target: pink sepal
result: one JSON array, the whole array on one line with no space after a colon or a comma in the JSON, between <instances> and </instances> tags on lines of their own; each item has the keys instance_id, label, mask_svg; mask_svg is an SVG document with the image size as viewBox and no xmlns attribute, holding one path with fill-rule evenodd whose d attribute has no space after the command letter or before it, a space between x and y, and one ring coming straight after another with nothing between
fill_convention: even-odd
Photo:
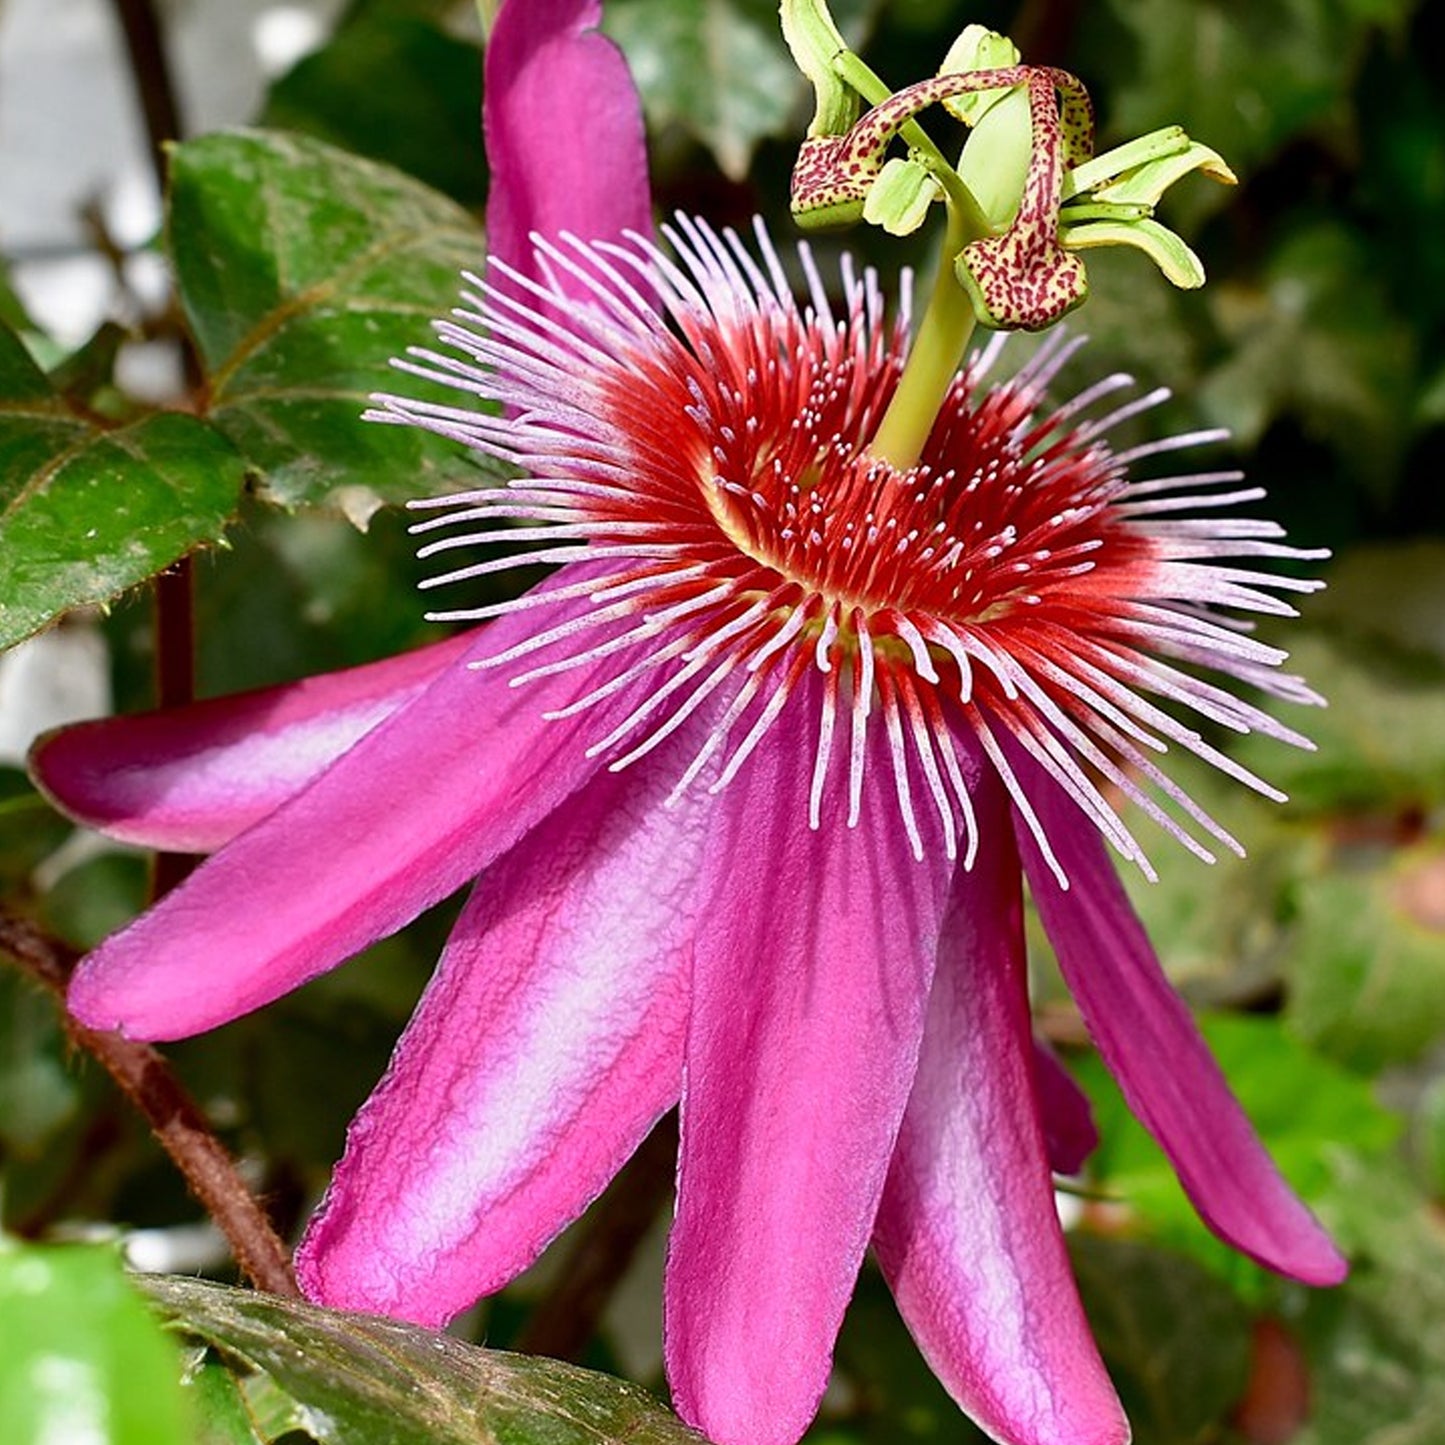
<instances>
[{"instance_id":1,"label":"pink sepal","mask_svg":"<svg viewBox=\"0 0 1445 1445\"><path fill-rule=\"evenodd\" d=\"M536 623L524 612L473 635L470 646L418 695L354 745L317 779L201 866L183 885L81 962L68 996L74 1015L93 1028L119 1028L136 1037L165 1040L196 1033L255 1009L399 928L495 860L588 779L600 765L585 748L629 712L637 699L636 684L578 717L548 722L543 716L630 662L630 653L512 689L503 674L470 668L528 635ZM586 607L585 598L549 612L549 621ZM569 567L548 585L561 586L587 575Z\"/></svg>"},{"instance_id":2,"label":"pink sepal","mask_svg":"<svg viewBox=\"0 0 1445 1445\"><path fill-rule=\"evenodd\" d=\"M598 775L484 875L453 933L441 966L398 1046L386 1077L352 1124L345 1155L298 1254L298 1268L306 1293L321 1303L438 1325L513 1278L597 1195L677 1095L681 1082L696 878L705 830L696 799L666 811L660 802L682 763Z\"/></svg>"},{"instance_id":3,"label":"pink sepal","mask_svg":"<svg viewBox=\"0 0 1445 1445\"><path fill-rule=\"evenodd\" d=\"M175 852L211 852L266 816L399 707L418 695L436 676L475 643L474 635L452 638L372 664L307 678L299 682L205 701L186 707L98 720L59 729L41 738L31 752L30 769L37 784L67 815L119 841Z\"/></svg>"}]
</instances>

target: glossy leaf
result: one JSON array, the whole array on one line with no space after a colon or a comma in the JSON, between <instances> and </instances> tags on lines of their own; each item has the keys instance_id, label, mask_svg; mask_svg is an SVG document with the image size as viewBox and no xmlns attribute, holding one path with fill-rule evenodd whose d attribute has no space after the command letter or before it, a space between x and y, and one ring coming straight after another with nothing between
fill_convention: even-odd
<instances>
[{"instance_id":1,"label":"glossy leaf","mask_svg":"<svg viewBox=\"0 0 1445 1445\"><path fill-rule=\"evenodd\" d=\"M0 647L12 645L76 606L104 604L200 545L220 538L237 502L246 471L244 461L220 433L195 416L157 412L124 426L112 426L72 405L31 360L17 335L0 325Z\"/></svg>"},{"instance_id":2,"label":"glossy leaf","mask_svg":"<svg viewBox=\"0 0 1445 1445\"><path fill-rule=\"evenodd\" d=\"M454 305L461 270L483 265L482 233L458 205L404 174L299 135L237 131L206 136L174 150L168 228L181 301L203 362L207 387L206 414L260 474L262 496L287 508L327 505L363 526L383 503L476 486L485 477L460 448L414 429L360 423L369 395L394 383L388 359L430 339L429 321Z\"/></svg>"},{"instance_id":3,"label":"glossy leaf","mask_svg":"<svg viewBox=\"0 0 1445 1445\"><path fill-rule=\"evenodd\" d=\"M88 1246L27 1246L0 1240L0 1415L8 1445L192 1445L180 1385L180 1361L174 1347L124 1275L115 1250Z\"/></svg>"},{"instance_id":4,"label":"glossy leaf","mask_svg":"<svg viewBox=\"0 0 1445 1445\"><path fill-rule=\"evenodd\" d=\"M475 1445L479 1439L518 1445L694 1445L701 1440L639 1387L554 1361L478 1349L450 1336L378 1318L343 1314L259 1294L182 1278L149 1278L143 1286L178 1329L270 1378L300 1405L308 1432L322 1445Z\"/></svg>"}]
</instances>

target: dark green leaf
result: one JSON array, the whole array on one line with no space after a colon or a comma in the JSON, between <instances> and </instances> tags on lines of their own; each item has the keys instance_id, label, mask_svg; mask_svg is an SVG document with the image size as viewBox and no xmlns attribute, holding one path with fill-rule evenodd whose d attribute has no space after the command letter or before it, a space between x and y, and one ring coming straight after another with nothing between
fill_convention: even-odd
<instances>
[{"instance_id":1,"label":"dark green leaf","mask_svg":"<svg viewBox=\"0 0 1445 1445\"><path fill-rule=\"evenodd\" d=\"M1227 0L1110 0L1109 8L1127 39L1096 25L1095 63L1106 64L1116 77L1105 118L1114 133L1136 136L1166 124L1185 123L1191 135L1218 151L1240 175L1251 171L1300 128L1341 118L1342 103L1375 15L1328 0L1258 0L1246 6ZM1184 199L1199 212L1221 206L1225 197L1213 188L1199 184ZM1408 0L1388 0L1376 9L1405 14ZM1112 52L1124 49L1123 64Z\"/></svg>"},{"instance_id":2,"label":"dark green leaf","mask_svg":"<svg viewBox=\"0 0 1445 1445\"><path fill-rule=\"evenodd\" d=\"M30 360L17 336L0 326L0 607L0 646L9 646L74 607L107 602L199 545L218 538L235 508L246 468L223 436L194 416L158 412L124 427L110 428L72 407Z\"/></svg>"},{"instance_id":3,"label":"dark green leaf","mask_svg":"<svg viewBox=\"0 0 1445 1445\"><path fill-rule=\"evenodd\" d=\"M43 916L48 926L73 946L87 950L132 919L139 912L147 897L148 870L145 858L137 852L107 851L87 858L60 876L43 899Z\"/></svg>"},{"instance_id":4,"label":"dark green leaf","mask_svg":"<svg viewBox=\"0 0 1445 1445\"><path fill-rule=\"evenodd\" d=\"M273 85L260 121L266 126L301 131L402 170L470 207L480 206L486 196L486 169L480 141L481 54L475 47L448 34L436 23L389 8L349 18L327 45L301 62Z\"/></svg>"},{"instance_id":5,"label":"dark green leaf","mask_svg":"<svg viewBox=\"0 0 1445 1445\"><path fill-rule=\"evenodd\" d=\"M476 1445L479 1440L505 1445L693 1445L700 1440L639 1387L557 1362L478 1349L449 1336L378 1318L350 1315L194 1280L151 1277L143 1286L179 1330L216 1347L223 1355L267 1374L304 1409L310 1433L323 1445Z\"/></svg>"},{"instance_id":6,"label":"dark green leaf","mask_svg":"<svg viewBox=\"0 0 1445 1445\"><path fill-rule=\"evenodd\" d=\"M363 525L382 503L475 486L483 477L461 448L414 429L361 423L370 394L397 384L388 359L430 339L429 320L450 310L462 270L483 264L482 233L456 203L400 173L306 137L270 132L232 132L207 136L175 149L168 229L182 302L202 358L209 392L206 414L263 476L263 495L285 507L329 505Z\"/></svg>"},{"instance_id":7,"label":"dark green leaf","mask_svg":"<svg viewBox=\"0 0 1445 1445\"><path fill-rule=\"evenodd\" d=\"M24 773L16 769L0 766L0 882L21 889L26 887L32 870L58 847L71 832L71 824L54 810L30 784Z\"/></svg>"},{"instance_id":8,"label":"dark green leaf","mask_svg":"<svg viewBox=\"0 0 1445 1445\"><path fill-rule=\"evenodd\" d=\"M1433 538L1414 541L1357 546L1328 568L1328 589L1309 602L1309 621L1374 647L1382 642L1395 652L1418 653L1445 667L1445 542Z\"/></svg>"},{"instance_id":9,"label":"dark green leaf","mask_svg":"<svg viewBox=\"0 0 1445 1445\"><path fill-rule=\"evenodd\" d=\"M0 1416L9 1445L190 1445L176 1350L124 1276L114 1250L87 1246L25 1246L0 1240Z\"/></svg>"},{"instance_id":10,"label":"dark green leaf","mask_svg":"<svg viewBox=\"0 0 1445 1445\"><path fill-rule=\"evenodd\" d=\"M1154 1445L1196 1445L1219 1428L1245 1389L1249 1360L1250 1318L1229 1289L1188 1259L1132 1242L1076 1234L1069 1243L1080 1291L1097 1341L1133 1427L1135 1439Z\"/></svg>"},{"instance_id":11,"label":"dark green leaf","mask_svg":"<svg viewBox=\"0 0 1445 1445\"><path fill-rule=\"evenodd\" d=\"M870 1266L862 1273L845 1317L836 1355L837 1385L829 1393L816 1425L806 1438L808 1445L835 1445L864 1441L884 1445L979 1445L987 1439L964 1415L931 1372L906 1328L880 1274Z\"/></svg>"}]
</instances>

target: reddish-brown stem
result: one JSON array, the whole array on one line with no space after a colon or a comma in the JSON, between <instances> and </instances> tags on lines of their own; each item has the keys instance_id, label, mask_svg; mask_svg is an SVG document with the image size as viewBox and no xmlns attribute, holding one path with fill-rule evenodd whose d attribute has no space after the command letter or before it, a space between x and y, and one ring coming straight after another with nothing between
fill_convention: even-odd
<instances>
[{"instance_id":1,"label":"reddish-brown stem","mask_svg":"<svg viewBox=\"0 0 1445 1445\"><path fill-rule=\"evenodd\" d=\"M175 85L167 58L160 20L152 0L114 0L115 10L124 38L132 75L145 122L152 166L158 187L164 194L168 173L167 145L181 136L182 124ZM194 571L192 559L184 556L154 579L157 696L161 707L181 706L193 700L195 692ZM159 898L184 879L194 866L194 860L184 855L158 854L152 881L152 897ZM201 386L202 372L189 336L183 333L180 340L187 388L194 396Z\"/></svg>"},{"instance_id":2,"label":"reddish-brown stem","mask_svg":"<svg viewBox=\"0 0 1445 1445\"><path fill-rule=\"evenodd\" d=\"M293 1297L299 1294L286 1250L240 1175L234 1162L159 1052L150 1046L124 1038L117 1033L89 1030L63 1011L66 986L77 957L74 951L25 920L0 911L0 948L61 1002L66 1029L73 1042L101 1064L147 1120L155 1136L184 1176L189 1186L228 1241L240 1270L258 1289Z\"/></svg>"},{"instance_id":3,"label":"reddish-brown stem","mask_svg":"<svg viewBox=\"0 0 1445 1445\"><path fill-rule=\"evenodd\" d=\"M578 1358L592 1336L603 1311L672 1190L678 1141L675 1114L660 1122L593 1209L560 1272L557 1284L535 1309L516 1345L521 1352L570 1359Z\"/></svg>"}]
</instances>

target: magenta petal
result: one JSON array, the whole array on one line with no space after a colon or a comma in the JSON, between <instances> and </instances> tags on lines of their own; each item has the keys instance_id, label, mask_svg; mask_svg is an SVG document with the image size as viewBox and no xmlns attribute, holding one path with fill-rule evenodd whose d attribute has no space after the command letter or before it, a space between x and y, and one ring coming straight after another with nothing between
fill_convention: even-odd
<instances>
[{"instance_id":1,"label":"magenta petal","mask_svg":"<svg viewBox=\"0 0 1445 1445\"><path fill-rule=\"evenodd\" d=\"M460 920L434 980L401 1041L385 1079L351 1126L347 1150L297 1258L303 1286L320 1303L438 1325L514 1277L596 1196L678 1094L681 1080L695 881L705 832L698 802L666 811L659 805L677 770L636 767L620 775L601 774L486 873Z\"/></svg>"},{"instance_id":2,"label":"magenta petal","mask_svg":"<svg viewBox=\"0 0 1445 1445\"><path fill-rule=\"evenodd\" d=\"M33 778L58 807L74 818L121 841L176 851L208 852L218 848L280 805L392 712L413 698L476 640L465 635L361 667L308 678L300 682L198 703L187 707L88 722L55 731L40 740L29 758Z\"/></svg>"},{"instance_id":3,"label":"magenta petal","mask_svg":"<svg viewBox=\"0 0 1445 1445\"><path fill-rule=\"evenodd\" d=\"M1099 1138L1088 1097L1048 1045L1036 1038L1034 1046L1034 1076L1050 1167L1059 1174L1076 1174L1098 1146Z\"/></svg>"},{"instance_id":4,"label":"magenta petal","mask_svg":"<svg viewBox=\"0 0 1445 1445\"><path fill-rule=\"evenodd\" d=\"M1033 894L1066 980L1104 1060L1119 1083L1129 1107L1161 1144L1201 1217L1221 1238L1267 1267L1310 1284L1334 1284L1345 1276L1347 1264L1314 1217L1292 1192L1263 1147L1205 1044L1191 1015L1166 978L1096 829L1071 799L1036 767L1020 756L1013 761L1071 888L1061 891L1027 828L1015 822Z\"/></svg>"},{"instance_id":5,"label":"magenta petal","mask_svg":"<svg viewBox=\"0 0 1445 1445\"><path fill-rule=\"evenodd\" d=\"M599 32L602 0L505 0L489 36L485 58L484 126L492 179L487 211L489 254L536 278L538 273L531 232L554 238L567 230L586 240L617 240L626 231L651 232L651 208L641 104L621 52ZM576 286L561 275L564 290Z\"/></svg>"},{"instance_id":6,"label":"magenta petal","mask_svg":"<svg viewBox=\"0 0 1445 1445\"><path fill-rule=\"evenodd\" d=\"M155 908L106 942L83 962L70 985L70 1009L89 1027L122 1029L137 1038L173 1038L195 1033L259 1007L405 924L494 860L591 776L599 765L584 750L632 707L636 691L623 691L577 718L547 722L541 714L566 703L595 681L584 668L510 689L504 676L468 668L468 659L493 655L536 626L525 614L504 619L472 637L471 647L414 699L367 735L309 786L215 855ZM577 579L573 570L557 574L558 583Z\"/></svg>"},{"instance_id":7,"label":"magenta petal","mask_svg":"<svg viewBox=\"0 0 1445 1445\"><path fill-rule=\"evenodd\" d=\"M737 779L718 797L703 878L683 1103L678 1208L668 1257L665 1343L673 1396L681 1414L722 1445L781 1445L802 1435L826 1386L835 1337L868 1240L900 1119L914 1073L949 871L940 840L933 837L927 863L912 860L881 746L874 749L860 826L845 827L845 800L826 798L820 831L808 827L809 780L817 723L813 685L806 684Z\"/></svg>"},{"instance_id":8,"label":"magenta petal","mask_svg":"<svg viewBox=\"0 0 1445 1445\"><path fill-rule=\"evenodd\" d=\"M1038 1116L1025 965L1020 872L1002 789L995 780L977 790L981 847L972 873L958 872L944 928L919 1067L874 1232L878 1258L910 1330L936 1375L968 1414L991 1436L1015 1445L1121 1445L1130 1438L1128 1424L1098 1355L1079 1302L1054 1204L1051 1175Z\"/></svg>"}]
</instances>

